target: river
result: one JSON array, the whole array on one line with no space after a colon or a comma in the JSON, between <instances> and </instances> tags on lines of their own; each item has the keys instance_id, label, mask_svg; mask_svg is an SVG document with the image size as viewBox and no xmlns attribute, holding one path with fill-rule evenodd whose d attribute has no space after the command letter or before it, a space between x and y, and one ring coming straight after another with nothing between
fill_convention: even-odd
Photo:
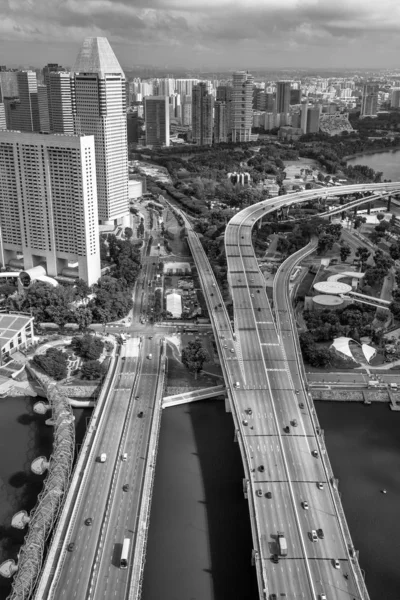
<instances>
[{"instance_id":1,"label":"river","mask_svg":"<svg viewBox=\"0 0 400 600\"><path fill-rule=\"evenodd\" d=\"M238 445L233 442L233 427L231 415L225 413L223 401L208 400L187 405L169 408L163 411L142 596L142 600L216 600L257 598L255 571L250 565L251 539L248 507L242 492L243 471ZM372 600L400 600L400 571L397 566L400 553L400 525L398 514L400 503L400 414L390 412L387 405L372 405L326 402L320 402L316 405L321 425L324 429L328 451L335 474L340 479L339 488L355 546L360 552L361 567L366 571L366 581ZM382 488L387 488L387 495L379 493Z\"/></svg>"},{"instance_id":2,"label":"river","mask_svg":"<svg viewBox=\"0 0 400 600\"><path fill-rule=\"evenodd\" d=\"M388 179L392 181L400 181L400 150L391 150L389 151L379 152L371 154L365 154L351 158L347 161L347 165L351 166L358 165L365 165L378 172L383 172L383 176L382 179Z\"/></svg>"},{"instance_id":3,"label":"river","mask_svg":"<svg viewBox=\"0 0 400 600\"><path fill-rule=\"evenodd\" d=\"M12 515L19 510L24 509L28 512L34 507L38 495L42 489L44 476L35 476L30 469L30 464L35 457L42 455L49 457L52 450L53 428L45 425L46 416L34 414L33 407L38 398L26 397L8 397L0 399L0 555L0 562L10 558L17 559L17 554L26 532L14 529L10 527ZM86 417L91 415L91 410L74 410L76 429L76 438L77 444L82 440L86 427ZM0 600L5 600L10 590L10 580L0 578Z\"/></svg>"}]
</instances>

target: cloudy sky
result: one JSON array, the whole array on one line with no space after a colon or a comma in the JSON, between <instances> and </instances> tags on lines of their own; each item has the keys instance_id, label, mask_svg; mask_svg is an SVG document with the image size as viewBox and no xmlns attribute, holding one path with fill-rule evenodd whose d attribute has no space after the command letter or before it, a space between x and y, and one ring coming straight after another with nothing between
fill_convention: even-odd
<instances>
[{"instance_id":1,"label":"cloudy sky","mask_svg":"<svg viewBox=\"0 0 400 600\"><path fill-rule=\"evenodd\" d=\"M0 63L10 65L28 65L41 66L49 62L58 62L65 65L73 64L82 38L89 36L107 36L122 65L127 67L137 64L145 64L170 67L179 66L211 68L216 70L221 68L340 67L400 67L400 0L47 0L0 0Z\"/></svg>"}]
</instances>

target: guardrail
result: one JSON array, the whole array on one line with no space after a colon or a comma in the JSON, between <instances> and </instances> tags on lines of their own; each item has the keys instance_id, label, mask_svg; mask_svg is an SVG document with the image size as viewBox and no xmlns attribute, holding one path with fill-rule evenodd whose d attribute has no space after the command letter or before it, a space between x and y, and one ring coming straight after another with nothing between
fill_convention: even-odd
<instances>
[{"instance_id":1,"label":"guardrail","mask_svg":"<svg viewBox=\"0 0 400 600\"><path fill-rule=\"evenodd\" d=\"M149 441L145 461L145 471L142 483L140 507L138 511L135 532L134 557L132 566L130 572L130 580L128 596L128 600L138 600L141 595L143 581L144 561L150 519L152 494L154 483L156 459L157 455L161 422L162 408L162 400L164 385L167 359L166 354L166 344L163 340L159 366L159 375L157 385L156 396L153 408L152 424L149 436Z\"/></svg>"},{"instance_id":2,"label":"guardrail","mask_svg":"<svg viewBox=\"0 0 400 600\"><path fill-rule=\"evenodd\" d=\"M56 586L59 579L66 556L66 545L76 521L76 514L81 502L88 475L87 465L93 458L97 433L103 422L105 412L104 408L105 400L113 385L117 371L117 358L113 356L102 390L91 417L74 470L64 507L52 537L51 545L34 596L34 600L51 600Z\"/></svg>"}]
</instances>

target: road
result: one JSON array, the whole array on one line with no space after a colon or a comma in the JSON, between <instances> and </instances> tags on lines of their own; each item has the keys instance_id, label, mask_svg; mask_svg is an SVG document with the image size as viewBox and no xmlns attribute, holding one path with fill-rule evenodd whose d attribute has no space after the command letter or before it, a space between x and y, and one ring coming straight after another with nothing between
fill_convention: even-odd
<instances>
[{"instance_id":1,"label":"road","mask_svg":"<svg viewBox=\"0 0 400 600\"><path fill-rule=\"evenodd\" d=\"M48 598L67 599L76 598L80 600L87 597L92 575L92 570L95 563L98 544L102 530L107 507L108 496L112 483L115 469L120 460L120 449L119 442L123 434L125 421L129 410L130 400L138 363L138 347L134 340L129 340L126 346L126 360L119 360L119 373L117 377L116 384L106 405L107 415L106 420L107 426L102 429L96 441L95 461L86 467L90 470L87 487L81 503L74 514L75 522L69 538L66 543L74 543L75 547L72 552L67 552L60 576L54 583ZM106 453L107 457L105 464L100 462L100 453ZM92 518L93 522L91 526L84 525L87 518Z\"/></svg>"},{"instance_id":2,"label":"road","mask_svg":"<svg viewBox=\"0 0 400 600\"><path fill-rule=\"evenodd\" d=\"M154 407L158 377L161 344L152 342L145 338L142 356L148 356L151 350L152 359L144 358L136 387L132 393L135 398L134 407L127 422L121 445L111 491L112 499L108 516L103 525L102 548L99 554L99 560L93 581L93 593L89 594L88 598L126 598L130 579L130 568L125 570L120 569L120 557L124 538L128 536L131 540L131 552L134 551L136 534L141 525L138 520L141 498L141 489L146 461L146 455L151 425L151 417ZM125 451L128 456L126 461L121 461L121 456ZM124 484L129 484L129 489L126 493L123 489ZM138 418L139 410L144 412L143 418Z\"/></svg>"},{"instance_id":3,"label":"road","mask_svg":"<svg viewBox=\"0 0 400 600\"><path fill-rule=\"evenodd\" d=\"M234 413L246 473L251 472L248 488L258 578L261 598L272 598L284 594L291 598L308 598L350 599L369 598L358 568L353 569L354 560L349 554L345 527L339 519L341 508L335 498L322 456L327 451L318 435L311 415L295 341L287 294L287 281L284 276L275 286L281 327L278 333L266 293L264 279L258 268L252 244L251 233L255 222L268 212L286 204L300 203L316 196L313 190L262 202L243 210L231 219L225 233L225 245L228 268L228 278L234 305L235 339L208 263L200 244L188 226L190 244L199 272L204 292L208 299L226 380L233 398ZM350 186L327 191L327 195L372 189L400 189L400 183L386 185ZM275 564L270 559L278 550L277 531L284 531L288 542L288 555ZM311 542L310 531L323 528L324 538ZM334 568L337 559L341 568ZM308 503L308 509L304 509L304 500ZM264 495L271 492L271 499Z\"/></svg>"}]
</instances>

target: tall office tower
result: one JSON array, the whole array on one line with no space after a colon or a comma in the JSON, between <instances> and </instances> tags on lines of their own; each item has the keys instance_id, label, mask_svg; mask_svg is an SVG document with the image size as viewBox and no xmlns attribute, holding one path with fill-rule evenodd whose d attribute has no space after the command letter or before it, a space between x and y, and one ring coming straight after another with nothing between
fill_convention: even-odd
<instances>
[{"instance_id":1,"label":"tall office tower","mask_svg":"<svg viewBox=\"0 0 400 600\"><path fill-rule=\"evenodd\" d=\"M392 88L391 91L390 102L391 108L399 108L400 106L400 88Z\"/></svg>"},{"instance_id":2,"label":"tall office tower","mask_svg":"<svg viewBox=\"0 0 400 600\"><path fill-rule=\"evenodd\" d=\"M25 270L43 265L48 276L64 275L80 277L90 285L94 284L101 275L97 217L97 203L94 136L69 136L3 131L0 137L0 261L3 267L22 253Z\"/></svg>"},{"instance_id":3,"label":"tall office tower","mask_svg":"<svg viewBox=\"0 0 400 600\"><path fill-rule=\"evenodd\" d=\"M57 63L48 63L42 70L44 85L48 85L48 80L51 72L56 72L65 70Z\"/></svg>"},{"instance_id":4,"label":"tall office tower","mask_svg":"<svg viewBox=\"0 0 400 600\"><path fill-rule=\"evenodd\" d=\"M229 124L228 123L227 106L226 102L216 101L214 105L214 143L220 143L228 141L228 128Z\"/></svg>"},{"instance_id":5,"label":"tall office tower","mask_svg":"<svg viewBox=\"0 0 400 600\"><path fill-rule=\"evenodd\" d=\"M253 89L253 110L261 111L265 111L266 109L266 104L267 96L264 89L258 88L257 87Z\"/></svg>"},{"instance_id":6,"label":"tall office tower","mask_svg":"<svg viewBox=\"0 0 400 600\"><path fill-rule=\"evenodd\" d=\"M30 132L34 131L39 132L40 128L39 107L38 100L38 91L36 73L32 71L17 71L17 78L19 103L16 103L12 119L12 127L20 131Z\"/></svg>"},{"instance_id":7,"label":"tall office tower","mask_svg":"<svg viewBox=\"0 0 400 600\"><path fill-rule=\"evenodd\" d=\"M289 81L278 81L277 84L276 107L276 111L278 114L282 113L287 114L289 111L290 100L291 82Z\"/></svg>"},{"instance_id":8,"label":"tall office tower","mask_svg":"<svg viewBox=\"0 0 400 600\"><path fill-rule=\"evenodd\" d=\"M233 83L231 95L230 112L229 116L230 122L230 135L231 141L250 141L251 137L252 119L252 103L253 85L254 79L252 75L243 71L238 71L233 74Z\"/></svg>"},{"instance_id":9,"label":"tall office tower","mask_svg":"<svg viewBox=\"0 0 400 600\"><path fill-rule=\"evenodd\" d=\"M217 101L226 102L230 102L232 98L232 94L233 86L224 85L222 86L218 86L216 89L216 99Z\"/></svg>"},{"instance_id":10,"label":"tall office tower","mask_svg":"<svg viewBox=\"0 0 400 600\"><path fill-rule=\"evenodd\" d=\"M361 112L360 117L368 116L373 117L377 115L378 103L379 83L368 83L363 86L363 90L361 108Z\"/></svg>"},{"instance_id":11,"label":"tall office tower","mask_svg":"<svg viewBox=\"0 0 400 600\"><path fill-rule=\"evenodd\" d=\"M268 112L274 112L275 110L275 103L276 105L275 99L275 95L272 93L266 93L265 106L265 110Z\"/></svg>"},{"instance_id":12,"label":"tall office tower","mask_svg":"<svg viewBox=\"0 0 400 600\"><path fill-rule=\"evenodd\" d=\"M290 105L295 105L300 104L302 94L301 89L290 89Z\"/></svg>"},{"instance_id":13,"label":"tall office tower","mask_svg":"<svg viewBox=\"0 0 400 600\"><path fill-rule=\"evenodd\" d=\"M301 113L300 126L302 130L302 133L305 134L307 133L307 127L308 107L308 102L307 100L301 104Z\"/></svg>"},{"instance_id":14,"label":"tall office tower","mask_svg":"<svg viewBox=\"0 0 400 600\"><path fill-rule=\"evenodd\" d=\"M5 108L4 103L0 103L0 130L7 129L6 118L5 112Z\"/></svg>"},{"instance_id":15,"label":"tall office tower","mask_svg":"<svg viewBox=\"0 0 400 600\"><path fill-rule=\"evenodd\" d=\"M38 84L38 103L39 113L40 131L43 133L50 133L50 124L49 111L47 91L47 86Z\"/></svg>"},{"instance_id":16,"label":"tall office tower","mask_svg":"<svg viewBox=\"0 0 400 600\"><path fill-rule=\"evenodd\" d=\"M4 98L14 98L18 97L18 92L17 71L0 71L0 102L4 102Z\"/></svg>"},{"instance_id":17,"label":"tall office tower","mask_svg":"<svg viewBox=\"0 0 400 600\"><path fill-rule=\"evenodd\" d=\"M47 77L47 91L49 107L49 112L50 128L51 132L56 133L73 134L75 130L74 127L74 122L72 98L72 86L73 80L70 72L60 71L50 71Z\"/></svg>"},{"instance_id":18,"label":"tall office tower","mask_svg":"<svg viewBox=\"0 0 400 600\"><path fill-rule=\"evenodd\" d=\"M202 82L192 87L192 138L195 143L199 145L212 145L213 139L213 116L214 98L208 91L208 87L206 82Z\"/></svg>"},{"instance_id":19,"label":"tall office tower","mask_svg":"<svg viewBox=\"0 0 400 600\"><path fill-rule=\"evenodd\" d=\"M318 133L319 131L320 109L319 105L314 107L309 107L307 111L307 118L306 133Z\"/></svg>"},{"instance_id":20,"label":"tall office tower","mask_svg":"<svg viewBox=\"0 0 400 600\"><path fill-rule=\"evenodd\" d=\"M190 96L184 96L182 104L182 125L187 126L191 126L192 124L192 97Z\"/></svg>"},{"instance_id":21,"label":"tall office tower","mask_svg":"<svg viewBox=\"0 0 400 600\"><path fill-rule=\"evenodd\" d=\"M73 112L76 132L95 136L97 190L99 219L103 221L112 221L129 215L128 177L128 149L127 138L125 76L107 38L85 38L73 69Z\"/></svg>"},{"instance_id":22,"label":"tall office tower","mask_svg":"<svg viewBox=\"0 0 400 600\"><path fill-rule=\"evenodd\" d=\"M145 135L146 141L146 146L155 147L168 147L170 144L170 124L169 101L169 96L153 96L144 98L145 124L146 131Z\"/></svg>"}]
</instances>

